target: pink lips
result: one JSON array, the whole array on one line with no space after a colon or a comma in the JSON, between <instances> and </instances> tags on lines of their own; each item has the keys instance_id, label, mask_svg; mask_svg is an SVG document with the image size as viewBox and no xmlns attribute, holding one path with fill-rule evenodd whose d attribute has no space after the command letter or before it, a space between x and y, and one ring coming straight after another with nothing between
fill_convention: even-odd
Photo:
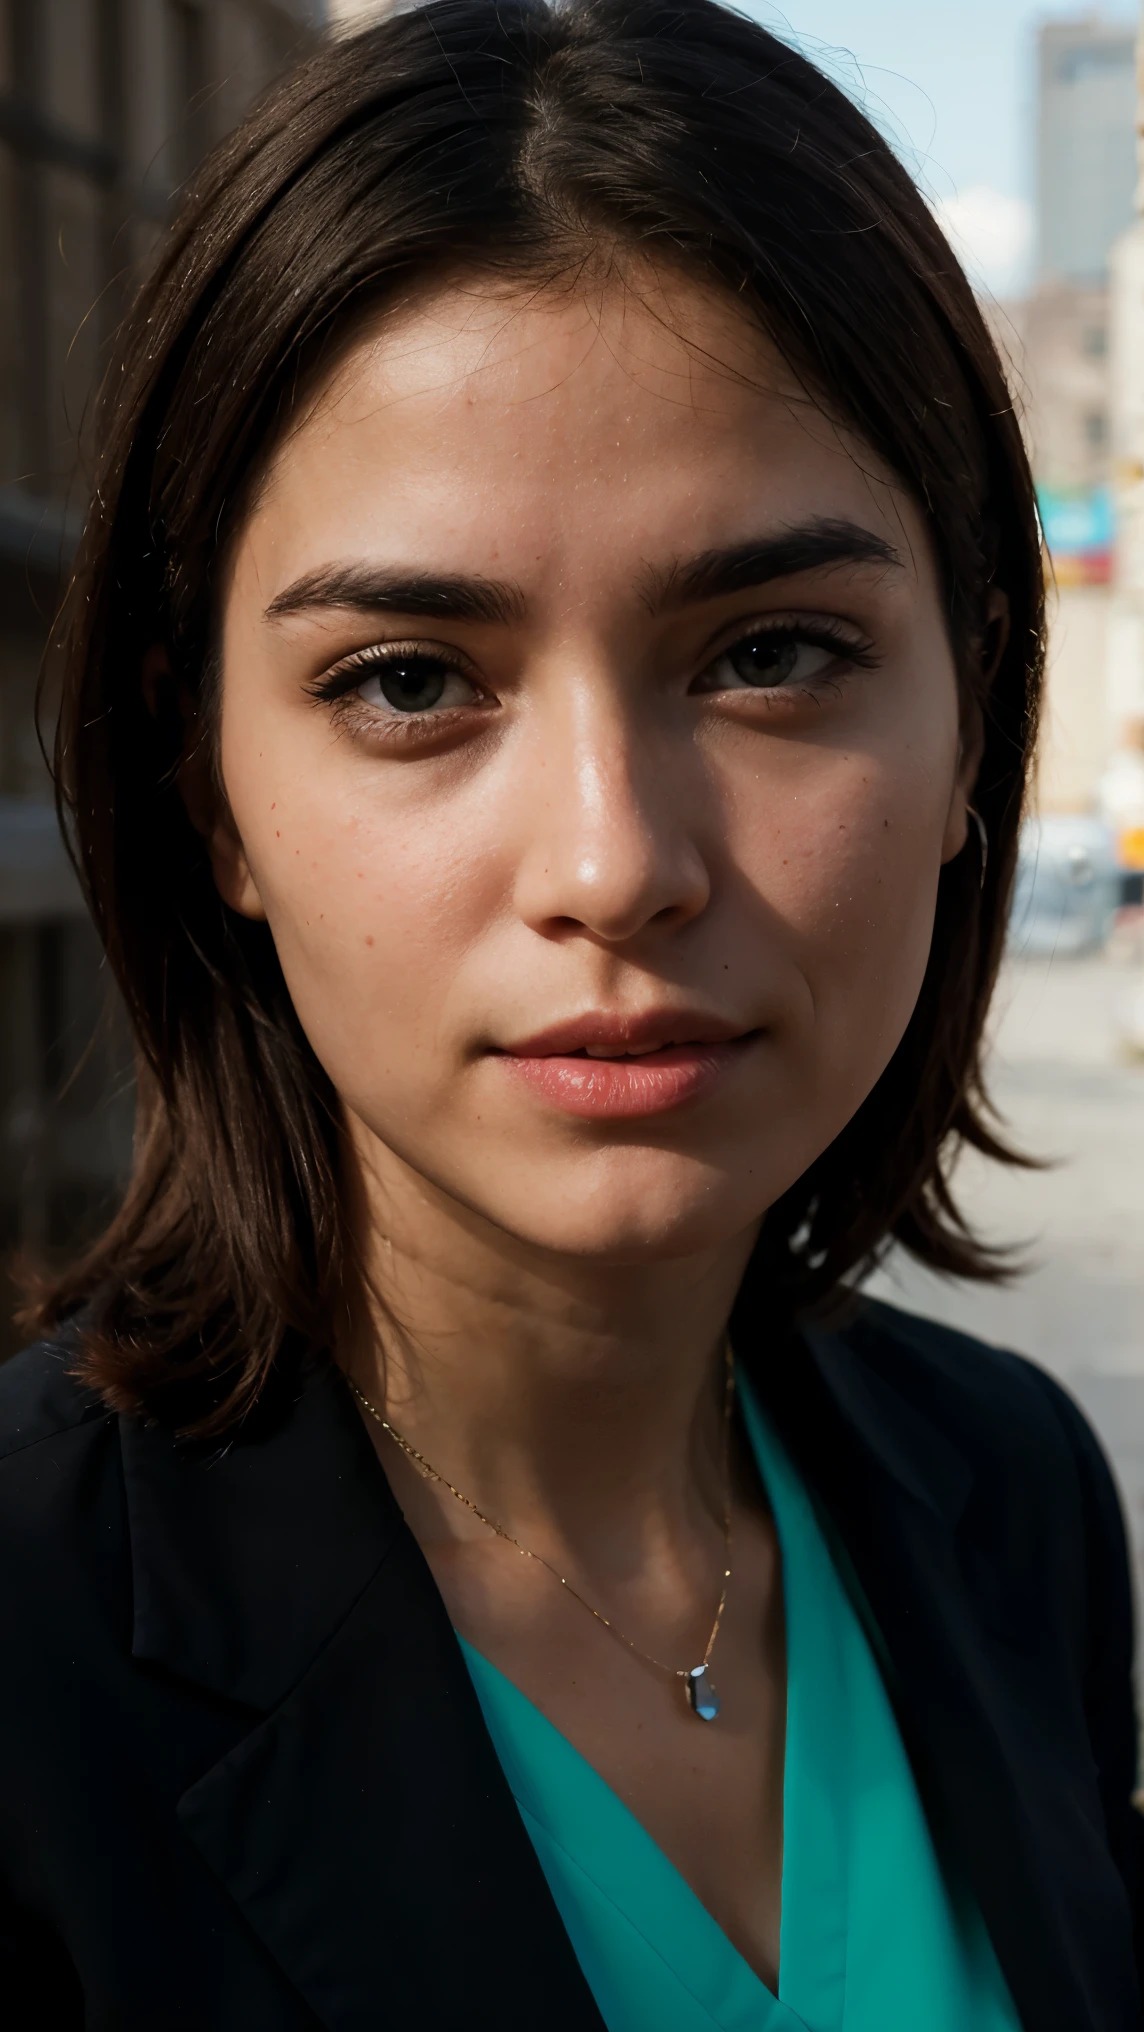
<instances>
[{"instance_id":1,"label":"pink lips","mask_svg":"<svg viewBox=\"0 0 1144 2032\"><path fill-rule=\"evenodd\" d=\"M499 1054L504 1065L550 1105L583 1119L629 1119L659 1113L710 1093L759 1033L737 1031L730 1025L695 1012L660 1010L629 1018L592 1012L513 1045Z\"/></svg>"}]
</instances>

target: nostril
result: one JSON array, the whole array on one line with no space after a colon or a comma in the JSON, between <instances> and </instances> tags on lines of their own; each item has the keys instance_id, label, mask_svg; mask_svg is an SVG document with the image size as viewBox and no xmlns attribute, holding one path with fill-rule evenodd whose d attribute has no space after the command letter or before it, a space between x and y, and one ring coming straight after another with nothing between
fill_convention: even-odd
<instances>
[{"instance_id":1,"label":"nostril","mask_svg":"<svg viewBox=\"0 0 1144 2032\"><path fill-rule=\"evenodd\" d=\"M591 811L577 796L546 803L543 827L522 833L522 851L514 887L514 900L521 917L544 936L560 938L586 933L613 948L654 931L659 937L672 936L704 910L710 893L709 870L688 825L688 812L661 780L646 800L627 794L593 799Z\"/></svg>"}]
</instances>

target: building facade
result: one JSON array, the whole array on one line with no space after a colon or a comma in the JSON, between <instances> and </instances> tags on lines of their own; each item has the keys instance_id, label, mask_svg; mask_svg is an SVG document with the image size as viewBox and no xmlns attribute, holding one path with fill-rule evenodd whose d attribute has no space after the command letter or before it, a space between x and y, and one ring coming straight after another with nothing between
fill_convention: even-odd
<instances>
[{"instance_id":1,"label":"building facade","mask_svg":"<svg viewBox=\"0 0 1144 2032\"><path fill-rule=\"evenodd\" d=\"M1052 568L1050 662L1039 783L1040 805L1044 811L1092 811L1116 736L1108 686L1115 549L1114 424L1110 272L1115 247L1134 217L1136 185L1136 42L1131 25L1087 13L1041 25L1037 38L1036 175L1036 272L1029 298L994 313L998 337L1011 362L1023 411Z\"/></svg>"},{"instance_id":2,"label":"building facade","mask_svg":"<svg viewBox=\"0 0 1144 2032\"><path fill-rule=\"evenodd\" d=\"M1095 13L1042 25L1038 38L1037 145L1037 285L1088 285L1105 282L1111 246L1133 217L1136 174L1135 133L1135 37L1130 25L1106 22Z\"/></svg>"},{"instance_id":3,"label":"building facade","mask_svg":"<svg viewBox=\"0 0 1144 2032\"><path fill-rule=\"evenodd\" d=\"M1031 444L1039 482L1048 495L1076 495L1107 487L1110 475L1109 271L1113 248L1136 214L1136 46L1132 27L1088 15L1041 25L1037 42L1036 278L1032 294L1017 318L1028 386Z\"/></svg>"},{"instance_id":4,"label":"building facade","mask_svg":"<svg viewBox=\"0 0 1144 2032\"><path fill-rule=\"evenodd\" d=\"M130 1133L129 1077L95 942L58 837L33 711L38 666L84 508L85 452L93 395L120 312L186 178L202 155L316 30L319 8L305 0L0 0L0 1250L71 1239L96 1217L121 1170Z\"/></svg>"}]
</instances>

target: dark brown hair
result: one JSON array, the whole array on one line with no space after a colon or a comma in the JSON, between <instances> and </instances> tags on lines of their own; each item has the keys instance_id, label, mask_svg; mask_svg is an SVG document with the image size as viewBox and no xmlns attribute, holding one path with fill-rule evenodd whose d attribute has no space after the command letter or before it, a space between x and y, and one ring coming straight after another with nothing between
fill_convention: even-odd
<instances>
[{"instance_id":1,"label":"dark brown hair","mask_svg":"<svg viewBox=\"0 0 1144 2032\"><path fill-rule=\"evenodd\" d=\"M947 1164L960 1139L1005 1158L987 1122L980 1073L981 1030L1000 957L1042 664L1042 571L1031 479L1001 366L965 277L910 178L863 114L801 55L713 0L436 0L320 50L275 89L200 171L123 328L103 392L93 501L65 616L56 768L64 823L138 1043L137 1155L122 1208L94 1247L55 1282L39 1313L41 1327L82 1309L81 1373L115 1405L211 1434L248 1414L272 1376L331 1347L349 1273L337 1100L296 1021L268 931L224 908L173 781L185 734L174 700L146 709L140 663L150 644L164 643L179 687L206 698L214 679L211 577L250 483L317 358L422 277L466 265L507 276L555 276L600 248L629 249L711 280L755 314L815 398L849 423L899 476L930 518L967 715L980 716L985 748L975 797L990 838L984 887L975 842L942 871L929 969L914 1016L891 1063L848 1127L767 1215L754 1264L772 1303L789 1311L822 1300L895 1236L927 1264L966 1276L994 1274L951 1200ZM992 584L1005 589L1013 618L1007 649L986 679L986 602Z\"/></svg>"}]
</instances>

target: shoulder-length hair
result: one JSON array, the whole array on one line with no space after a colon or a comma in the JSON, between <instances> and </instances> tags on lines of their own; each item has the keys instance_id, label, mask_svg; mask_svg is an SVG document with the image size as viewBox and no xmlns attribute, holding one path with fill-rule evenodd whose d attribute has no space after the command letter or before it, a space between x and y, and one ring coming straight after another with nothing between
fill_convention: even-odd
<instances>
[{"instance_id":1,"label":"shoulder-length hair","mask_svg":"<svg viewBox=\"0 0 1144 2032\"><path fill-rule=\"evenodd\" d=\"M1001 953L1043 658L1042 564L1032 484L1004 373L963 272L909 176L865 116L799 53L713 0L434 0L311 55L217 150L197 176L126 321L103 390L92 502L62 629L57 774L61 816L138 1045L138 1127L133 1171L120 1209L100 1239L40 1297L40 1328L80 1312L80 1373L116 1407L205 1435L230 1429L254 1406L272 1374L332 1347L351 1279L338 1103L294 1016L269 932L223 906L174 782L185 734L176 696L195 695L208 718L217 677L213 604L217 562L252 482L306 381L357 327L426 276L475 266L502 277L558 275L602 247L674 264L734 295L771 337L812 396L861 435L923 507L935 542L965 713L983 732L976 800L990 843L983 884L975 841L941 873L929 968L909 1027L889 1066L848 1126L766 1216L754 1263L774 1304L789 1314L831 1295L895 1237L931 1267L969 1277L996 1273L950 1196L949 1163L960 1142L1007 1159L989 1124L981 1077L982 1028ZM171 697L145 704L140 665L154 644L165 645L173 676ZM1011 629L999 661L985 653L991 587L1008 595Z\"/></svg>"}]
</instances>

